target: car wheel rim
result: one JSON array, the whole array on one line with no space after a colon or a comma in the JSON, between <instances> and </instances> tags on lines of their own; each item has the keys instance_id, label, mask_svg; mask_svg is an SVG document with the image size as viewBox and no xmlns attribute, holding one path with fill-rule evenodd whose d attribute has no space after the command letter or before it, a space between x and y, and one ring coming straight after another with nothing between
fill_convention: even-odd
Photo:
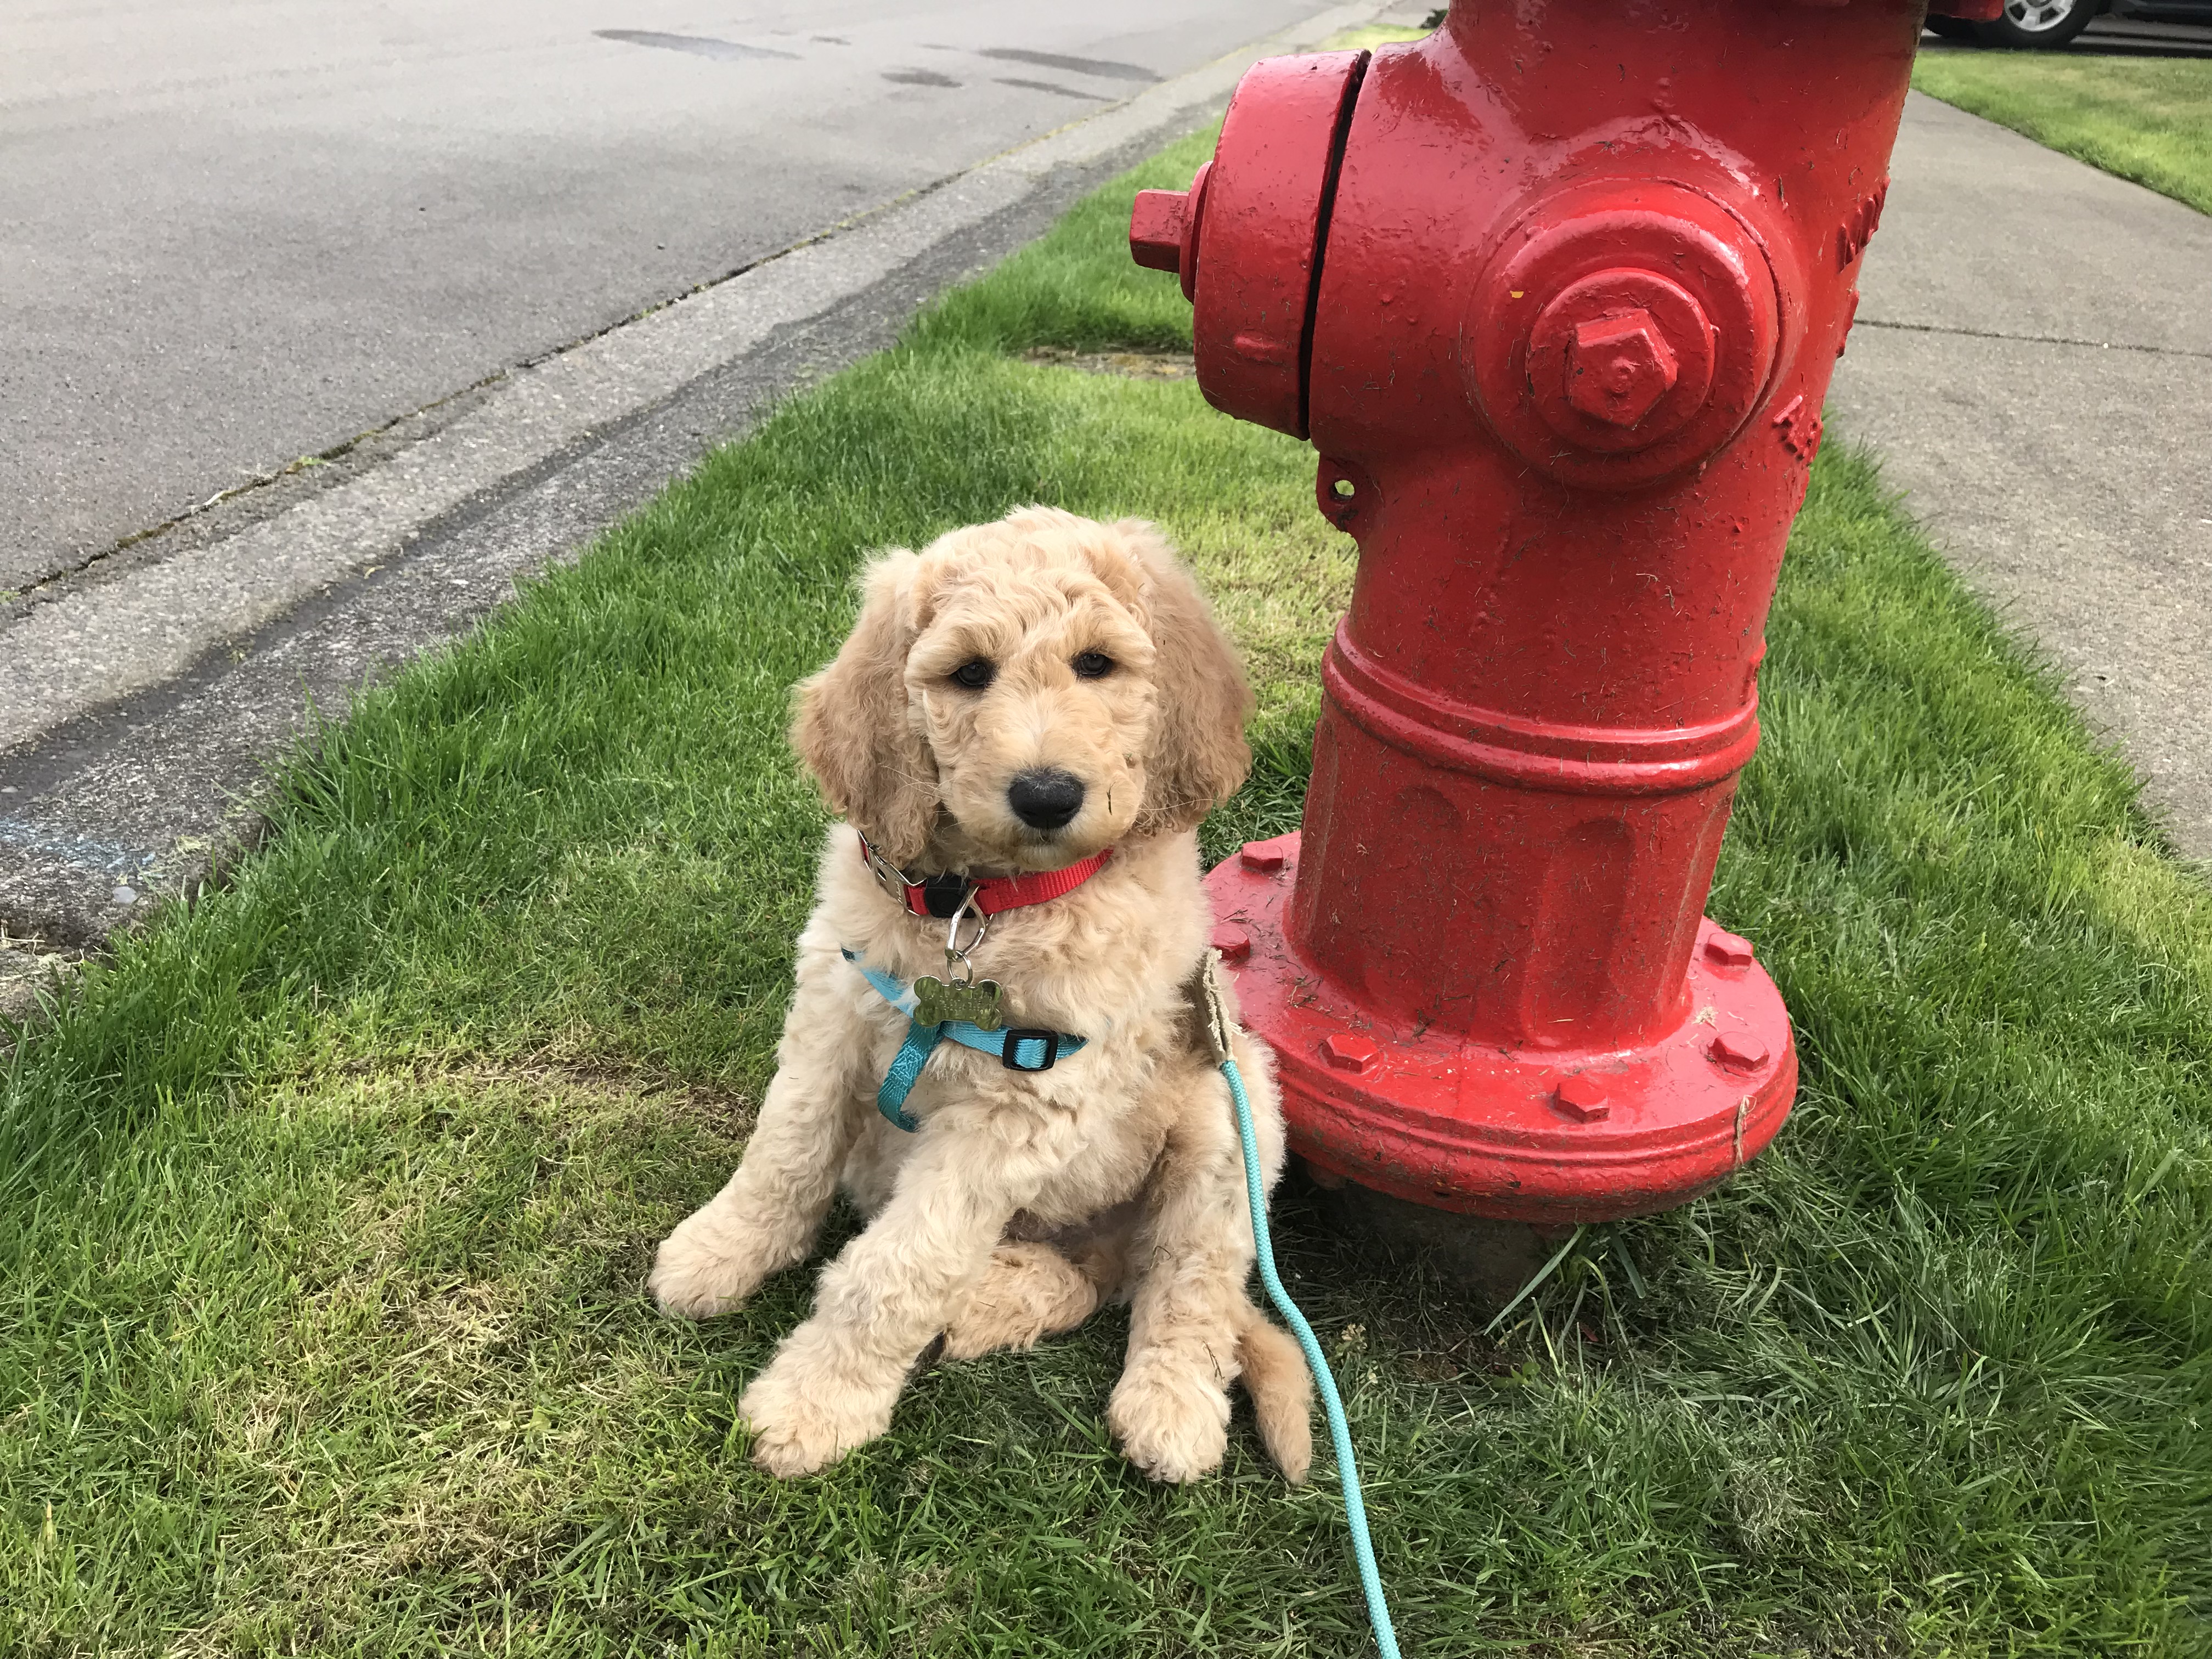
<instances>
[{"instance_id":1,"label":"car wheel rim","mask_svg":"<svg viewBox=\"0 0 2212 1659\"><path fill-rule=\"evenodd\" d=\"M2076 9L2079 0L2008 0L2005 9L2006 16L2018 29L2029 33L2046 33L2055 29L2069 21Z\"/></svg>"}]
</instances>

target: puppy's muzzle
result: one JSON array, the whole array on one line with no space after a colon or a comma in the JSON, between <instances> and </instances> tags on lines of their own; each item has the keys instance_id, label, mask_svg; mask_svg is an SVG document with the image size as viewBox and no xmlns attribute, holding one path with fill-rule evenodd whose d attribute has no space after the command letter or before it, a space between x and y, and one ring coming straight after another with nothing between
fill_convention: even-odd
<instances>
[{"instance_id":1,"label":"puppy's muzzle","mask_svg":"<svg viewBox=\"0 0 2212 1659\"><path fill-rule=\"evenodd\" d=\"M1038 830L1054 830L1065 826L1080 810L1086 793L1083 783L1072 775L1060 769L1034 769L1017 775L1007 788L1007 799L1013 813L1025 824Z\"/></svg>"}]
</instances>

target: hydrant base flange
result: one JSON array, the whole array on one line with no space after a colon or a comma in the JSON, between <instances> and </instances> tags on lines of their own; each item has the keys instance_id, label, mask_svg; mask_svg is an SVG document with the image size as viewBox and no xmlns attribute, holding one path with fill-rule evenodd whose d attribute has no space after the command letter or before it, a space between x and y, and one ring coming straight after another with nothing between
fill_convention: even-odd
<instances>
[{"instance_id":1,"label":"hydrant base flange","mask_svg":"<svg viewBox=\"0 0 2212 1659\"><path fill-rule=\"evenodd\" d=\"M1771 1142L1790 1110L1799 1072L1790 1024L1778 991L1738 939L1704 921L1679 1022L1632 1047L1510 1048L1470 1042L1438 1029L1389 1030L1287 942L1284 925L1297 862L1297 836L1264 843L1268 857L1225 860L1206 879L1217 919L1240 937L1227 963L1248 1027L1274 1052L1291 1148L1311 1164L1374 1191L1461 1214L1555 1224L1622 1218L1674 1207L1723 1181Z\"/></svg>"}]
</instances>

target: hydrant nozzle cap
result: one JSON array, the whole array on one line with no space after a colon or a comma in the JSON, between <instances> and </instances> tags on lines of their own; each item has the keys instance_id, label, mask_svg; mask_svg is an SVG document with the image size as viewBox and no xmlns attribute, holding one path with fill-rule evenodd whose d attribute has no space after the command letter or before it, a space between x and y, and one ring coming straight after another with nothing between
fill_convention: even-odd
<instances>
[{"instance_id":1,"label":"hydrant nozzle cap","mask_svg":"<svg viewBox=\"0 0 2212 1659\"><path fill-rule=\"evenodd\" d=\"M1131 217L1130 246L1133 262L1145 268L1179 273L1184 297L1194 300L1198 265L1198 237L1204 209L1206 185L1212 167L1212 161L1200 165L1188 191L1145 191L1137 194Z\"/></svg>"},{"instance_id":2,"label":"hydrant nozzle cap","mask_svg":"<svg viewBox=\"0 0 2212 1659\"><path fill-rule=\"evenodd\" d=\"M1663 326L1640 307L1577 323L1568 346L1569 367L1568 399L1575 409L1613 425L1633 428L1678 382L1680 362L1668 343Z\"/></svg>"},{"instance_id":3,"label":"hydrant nozzle cap","mask_svg":"<svg viewBox=\"0 0 2212 1659\"><path fill-rule=\"evenodd\" d=\"M1186 192L1148 190L1136 194L1129 238L1132 257L1140 267L1172 272L1179 271L1189 198Z\"/></svg>"},{"instance_id":4,"label":"hydrant nozzle cap","mask_svg":"<svg viewBox=\"0 0 2212 1659\"><path fill-rule=\"evenodd\" d=\"M1523 458L1551 475L1587 486L1629 489L1700 463L1741 431L1773 374L1780 337L1779 290L1766 250L1741 213L1712 195L1669 182L1624 177L1582 179L1541 195L1494 241L1492 255L1468 291L1461 361L1468 387L1495 431Z\"/></svg>"},{"instance_id":5,"label":"hydrant nozzle cap","mask_svg":"<svg viewBox=\"0 0 2212 1659\"><path fill-rule=\"evenodd\" d=\"M1648 269L1615 267L1600 270L1568 284L1549 301L1530 330L1526 362L1536 410L1554 432L1594 452L1619 453L1646 447L1687 424L1702 407L1714 375L1715 331L1696 298L1671 279Z\"/></svg>"}]
</instances>

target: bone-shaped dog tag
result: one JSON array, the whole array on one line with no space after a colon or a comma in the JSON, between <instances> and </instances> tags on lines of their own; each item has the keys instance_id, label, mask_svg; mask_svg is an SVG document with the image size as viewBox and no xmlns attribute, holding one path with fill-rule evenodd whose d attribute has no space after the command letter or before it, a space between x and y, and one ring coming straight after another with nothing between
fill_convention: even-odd
<instances>
[{"instance_id":1,"label":"bone-shaped dog tag","mask_svg":"<svg viewBox=\"0 0 2212 1659\"><path fill-rule=\"evenodd\" d=\"M950 1022L967 1023L985 1030L999 1030L1003 1024L999 983L988 980L948 984L927 976L914 982L917 1005L913 1017L916 1024L930 1025Z\"/></svg>"}]
</instances>

